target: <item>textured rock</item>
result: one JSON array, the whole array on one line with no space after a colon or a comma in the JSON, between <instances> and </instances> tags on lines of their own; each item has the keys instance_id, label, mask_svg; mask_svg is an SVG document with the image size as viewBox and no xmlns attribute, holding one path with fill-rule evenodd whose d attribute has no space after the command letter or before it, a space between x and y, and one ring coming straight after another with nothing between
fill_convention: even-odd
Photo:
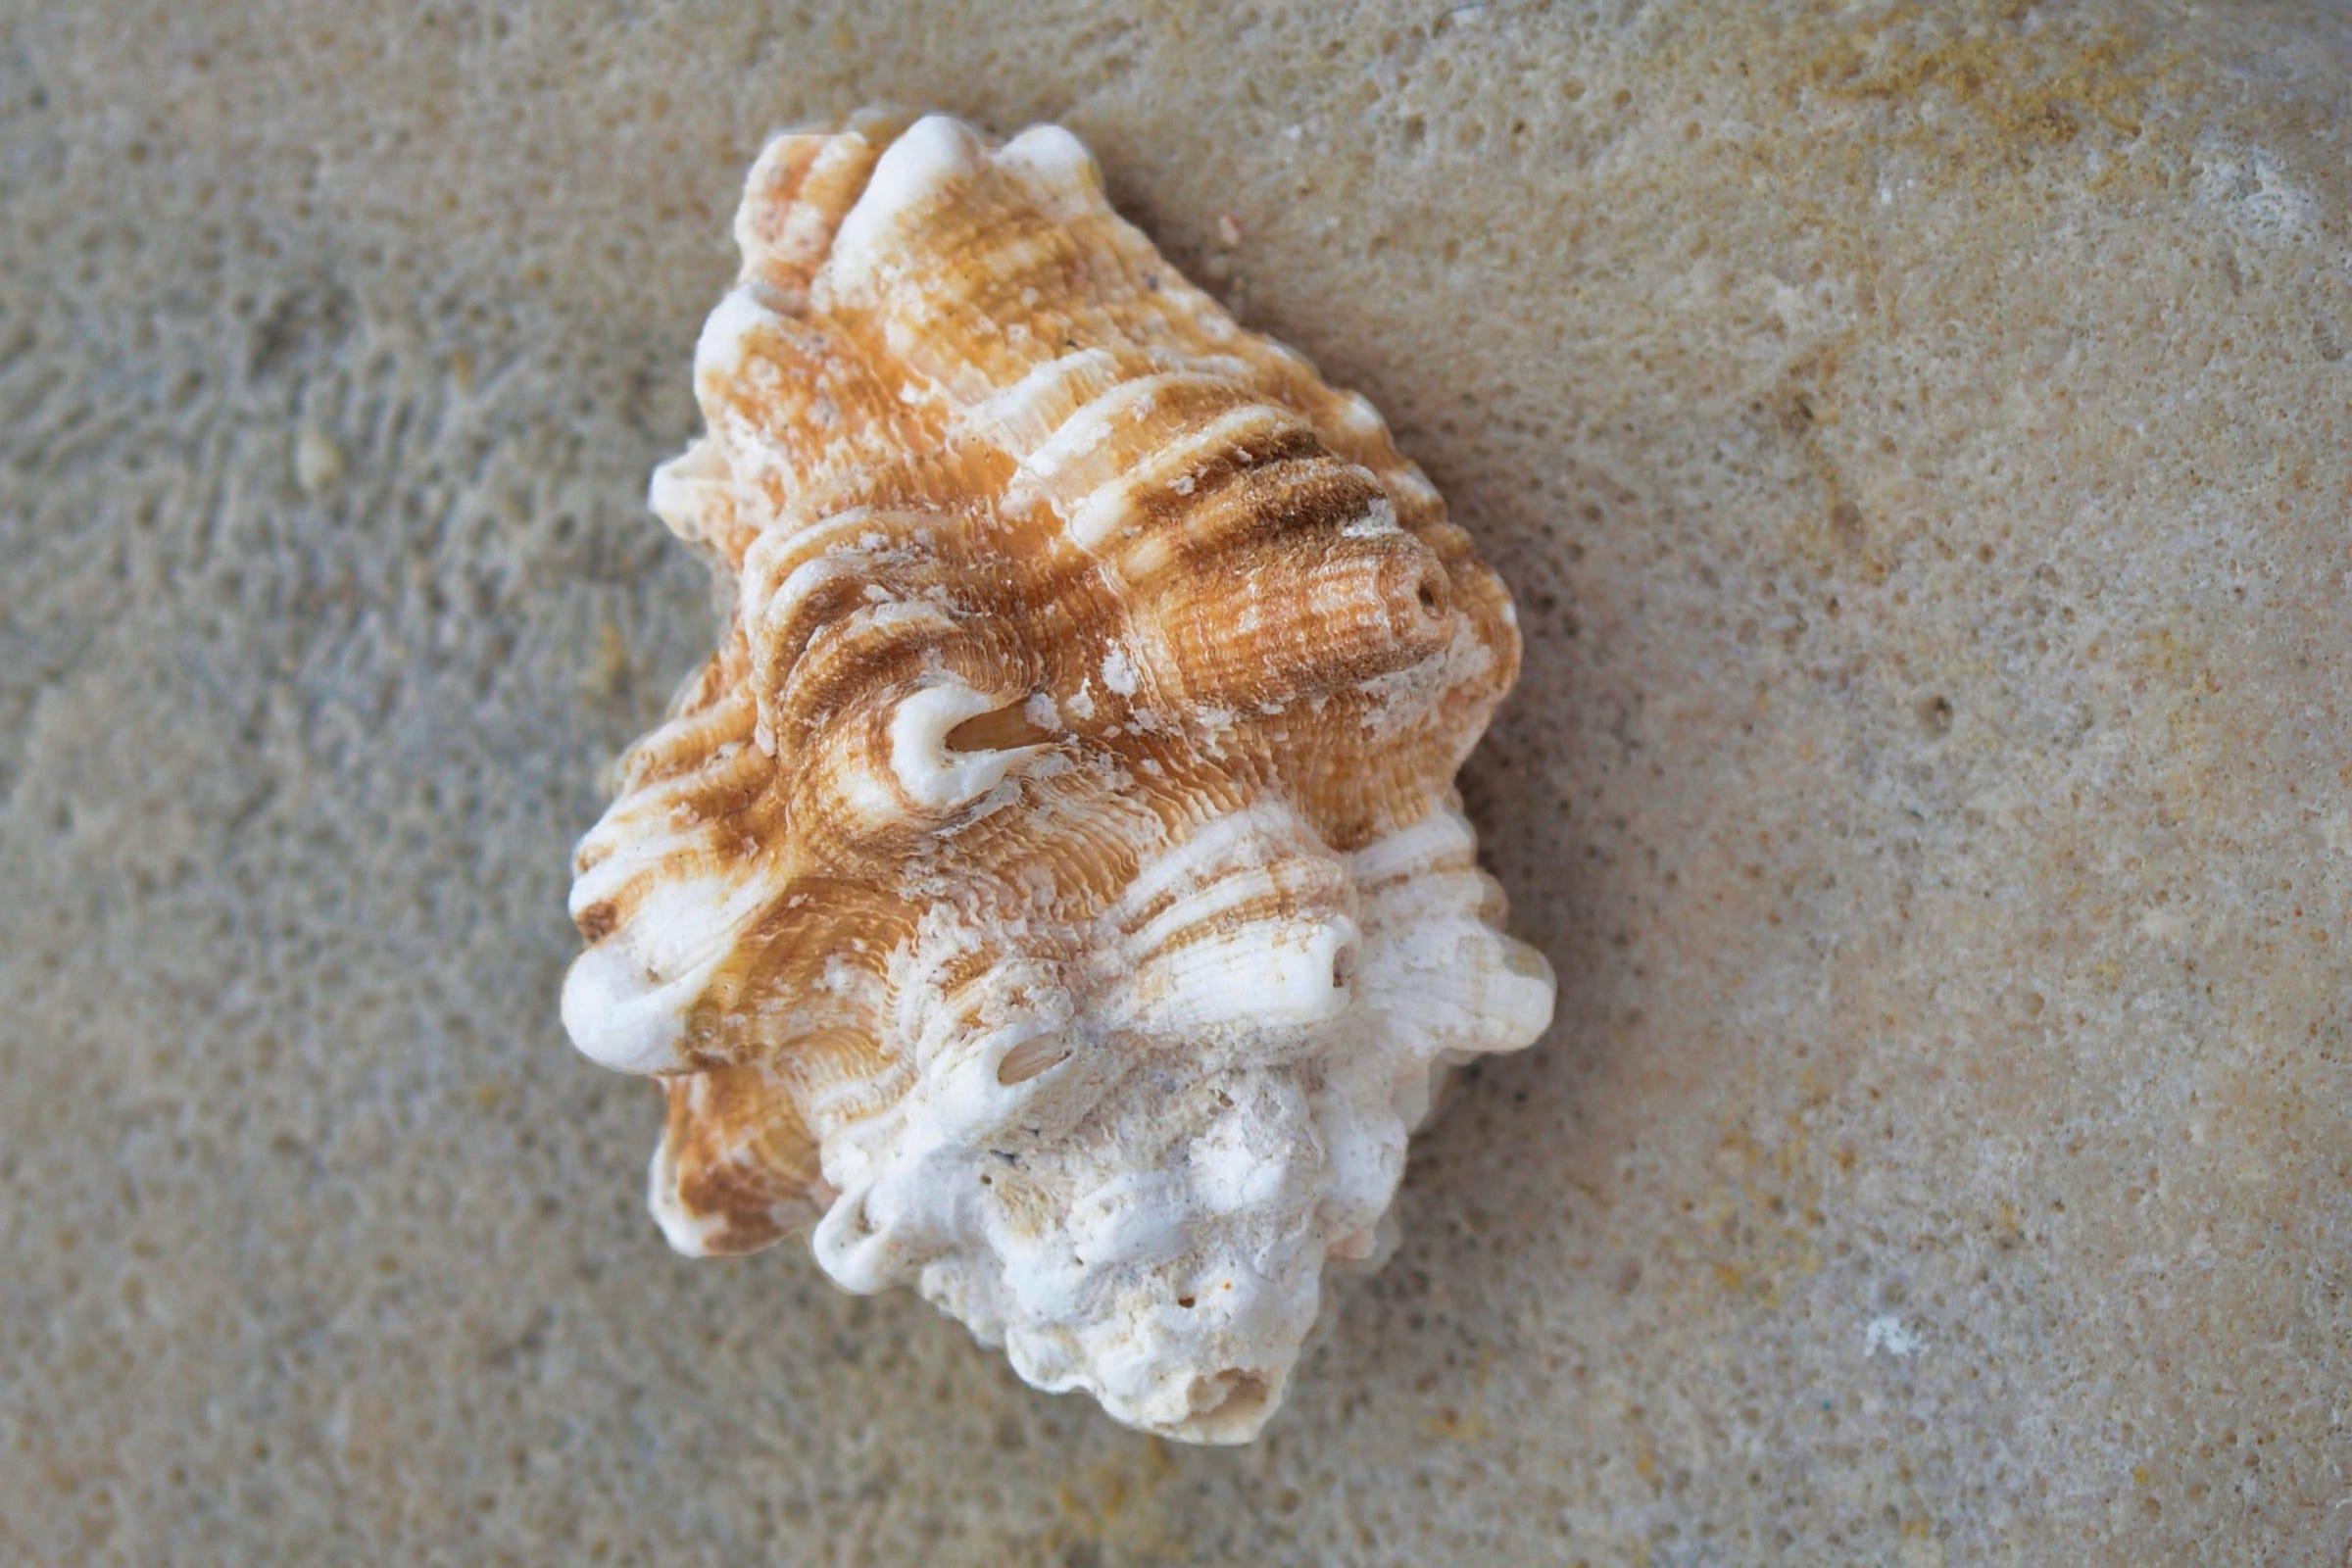
<instances>
[{"instance_id":1,"label":"textured rock","mask_svg":"<svg viewBox=\"0 0 2352 1568\"><path fill-rule=\"evenodd\" d=\"M0 35L0 1558L804 1561L2340 1562L2352 1544L2352 1304L2347 527L2352 506L2352 25L2339 8L1363 8L966 18L936 9L210 4L17 9ZM1039 1399L914 1300L843 1300L795 1253L692 1267L667 1256L624 1161L660 1117L651 1096L572 1058L556 1022L566 846L597 813L599 770L708 645L705 585L640 511L642 474L694 427L676 358L730 273L724 213L765 129L883 97L1004 129L1064 120L1173 260L1378 404L1520 596L1526 670L1464 789L1515 915L1564 981L1551 1040L1466 1079L1399 1198L1410 1251L1358 1290L1265 1442L1243 1454L1163 1449L1073 1400Z\"/></svg>"}]
</instances>

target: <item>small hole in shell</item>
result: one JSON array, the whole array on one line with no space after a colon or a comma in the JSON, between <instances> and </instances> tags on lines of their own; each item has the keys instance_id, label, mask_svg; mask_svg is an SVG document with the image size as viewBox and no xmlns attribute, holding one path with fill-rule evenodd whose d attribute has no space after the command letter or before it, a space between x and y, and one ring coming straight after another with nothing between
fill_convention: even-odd
<instances>
[{"instance_id":1,"label":"small hole in shell","mask_svg":"<svg viewBox=\"0 0 2352 1568\"><path fill-rule=\"evenodd\" d=\"M1056 1037L1038 1036L1017 1044L1005 1053L999 1062L996 1075L1000 1084L1009 1087L1037 1077L1067 1059L1070 1053Z\"/></svg>"},{"instance_id":2,"label":"small hole in shell","mask_svg":"<svg viewBox=\"0 0 2352 1568\"><path fill-rule=\"evenodd\" d=\"M1215 1416L1228 1419L1245 1416L1265 1403L1272 1392L1271 1381L1261 1374L1237 1368L1220 1371L1212 1377L1196 1379L1189 1393L1196 1418Z\"/></svg>"},{"instance_id":3,"label":"small hole in shell","mask_svg":"<svg viewBox=\"0 0 2352 1568\"><path fill-rule=\"evenodd\" d=\"M1192 1309L1196 1303L1196 1298L1188 1295L1176 1298L1175 1304L1179 1307L1185 1309Z\"/></svg>"},{"instance_id":4,"label":"small hole in shell","mask_svg":"<svg viewBox=\"0 0 2352 1568\"><path fill-rule=\"evenodd\" d=\"M946 746L951 752L970 754L1011 749L1053 740L1053 732L1036 725L1027 717L1025 700L970 718L955 726L946 737Z\"/></svg>"}]
</instances>

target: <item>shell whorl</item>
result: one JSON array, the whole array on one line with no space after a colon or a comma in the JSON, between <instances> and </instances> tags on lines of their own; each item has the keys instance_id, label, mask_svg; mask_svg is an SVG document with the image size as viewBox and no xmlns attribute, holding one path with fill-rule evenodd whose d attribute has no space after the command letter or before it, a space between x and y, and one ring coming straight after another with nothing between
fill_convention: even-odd
<instances>
[{"instance_id":1,"label":"shell whorl","mask_svg":"<svg viewBox=\"0 0 2352 1568\"><path fill-rule=\"evenodd\" d=\"M1054 126L995 146L954 120L863 117L839 132L781 136L757 161L736 224L744 268L698 342L694 378L708 432L654 476L655 513L709 553L732 592L720 648L619 766L620 795L579 847L571 909L589 945L565 983L564 1021L578 1046L606 1065L662 1076L670 1111L653 1175L655 1212L681 1250L746 1251L816 1220L819 1258L855 1288L914 1279L1049 1387L1088 1386L1120 1417L1185 1436L1246 1436L1272 1403L1288 1362L1171 1392L1164 1367L1122 1395L1070 1332L1024 1338L1023 1314L1102 1315L1012 1276L1030 1219L1086 1206L1041 1128L1114 1163L1150 1147L1180 1159L1244 1098L1315 1144L1332 1113L1281 1067L1344 1036L1392 1120L1446 1058L1527 1043L1549 1012L1542 961L1499 935L1500 903L1449 803L1452 775L1514 676L1520 653L1508 597L1363 399L1331 389L1298 355L1242 329L1111 211L1084 148ZM1177 1061L1227 1086L1189 1121L1103 1108L1136 1072ZM1032 1166L937 1202L908 1179L969 1180L941 1151L1015 1129ZM1410 948L1409 964L1448 975L1400 1007L1456 1008L1398 1046L1373 999ZM1000 1264L996 1284L950 1279L937 1263L979 1234ZM1347 1235L1288 1239L1309 1272L1385 1208L1394 1171ZM1275 1336L1304 1334L1287 1298Z\"/></svg>"}]
</instances>

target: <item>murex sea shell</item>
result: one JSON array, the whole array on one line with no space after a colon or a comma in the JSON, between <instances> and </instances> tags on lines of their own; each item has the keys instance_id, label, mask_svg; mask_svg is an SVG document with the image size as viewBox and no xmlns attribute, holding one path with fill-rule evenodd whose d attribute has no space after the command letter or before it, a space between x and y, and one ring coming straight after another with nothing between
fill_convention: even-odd
<instances>
[{"instance_id":1,"label":"murex sea shell","mask_svg":"<svg viewBox=\"0 0 2352 1568\"><path fill-rule=\"evenodd\" d=\"M620 796L579 847L570 909L589 945L566 977L563 1018L580 1050L606 1066L660 1076L668 1103L650 1200L667 1240L687 1254L746 1252L809 1224L820 1266L853 1292L910 1283L1047 1390L1087 1389L1119 1421L1187 1441L1247 1442L1273 1411L1317 1313L1324 1261L1373 1258L1413 1127L1446 1066L1533 1041L1549 1020L1553 981L1538 954L1509 938L1450 781L1517 671L1512 603L1363 398L1330 388L1298 354L1241 328L1110 210L1087 151L1051 125L996 145L953 119L865 116L839 132L782 135L756 162L736 223L744 267L698 341L694 382L709 431L653 477L652 510L715 560L728 612L722 646L619 765Z\"/></svg>"}]
</instances>

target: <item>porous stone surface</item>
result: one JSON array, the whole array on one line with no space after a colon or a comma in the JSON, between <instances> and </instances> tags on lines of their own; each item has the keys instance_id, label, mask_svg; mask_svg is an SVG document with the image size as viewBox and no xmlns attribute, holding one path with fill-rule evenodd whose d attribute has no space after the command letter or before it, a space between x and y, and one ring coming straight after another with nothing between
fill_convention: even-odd
<instances>
[{"instance_id":1,"label":"porous stone surface","mask_svg":"<svg viewBox=\"0 0 2352 1568\"><path fill-rule=\"evenodd\" d=\"M209 0L7 8L0 49L0 1560L35 1562L2341 1563L2352 1550L2352 19L2340 5L1551 5L1054 8ZM1521 596L1527 674L1465 783L1492 863L1563 981L1550 1039L1471 1075L1413 1155L1397 1259L1348 1298L1267 1438L1238 1452L1169 1447L1036 1393L917 1299L838 1295L799 1248L698 1265L671 1257L641 1206L656 1098L574 1057L556 1021L568 846L602 805L601 767L651 719L711 634L705 574L642 510L645 473L691 431L690 345L732 268L726 214L765 130L877 100L955 111L1001 132L1057 118L1090 141L1119 201L1188 270L1377 403Z\"/></svg>"}]
</instances>

